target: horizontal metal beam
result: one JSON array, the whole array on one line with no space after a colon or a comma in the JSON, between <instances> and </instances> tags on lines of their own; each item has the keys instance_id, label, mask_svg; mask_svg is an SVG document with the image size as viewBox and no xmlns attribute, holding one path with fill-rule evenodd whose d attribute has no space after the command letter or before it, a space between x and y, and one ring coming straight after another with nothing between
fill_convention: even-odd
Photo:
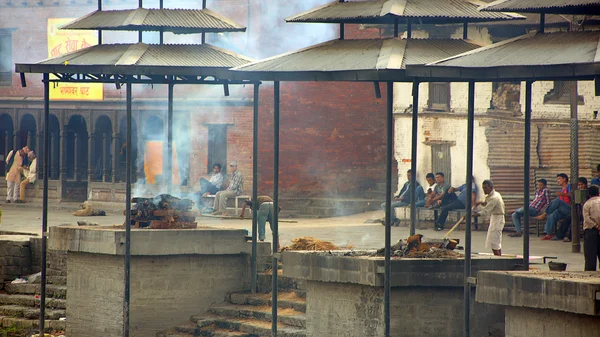
<instances>
[{"instance_id":1,"label":"horizontal metal beam","mask_svg":"<svg viewBox=\"0 0 600 337\"><path fill-rule=\"evenodd\" d=\"M144 75L122 76L103 74L99 75L93 74L51 73L58 78L50 79L50 82L59 83L108 83L112 84L117 83L124 83L128 81L134 84L195 84L218 85L240 85L257 83L257 81L239 80L228 80L216 79L212 77L201 77L194 79L194 77L160 77L156 76L148 77ZM24 78L24 73L22 73L22 78Z\"/></svg>"}]
</instances>

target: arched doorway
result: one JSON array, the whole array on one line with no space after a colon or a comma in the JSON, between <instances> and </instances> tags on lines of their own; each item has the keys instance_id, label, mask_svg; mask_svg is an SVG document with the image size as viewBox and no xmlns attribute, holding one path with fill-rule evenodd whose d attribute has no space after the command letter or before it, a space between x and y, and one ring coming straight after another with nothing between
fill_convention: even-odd
<instances>
[{"instance_id":1,"label":"arched doorway","mask_svg":"<svg viewBox=\"0 0 600 337\"><path fill-rule=\"evenodd\" d=\"M66 161L65 166L66 170L65 175L67 179L80 181L82 177L86 176L88 163L88 133L86 123L83 117L79 115L75 115L70 118L66 128L66 139L62 140L66 142Z\"/></svg>"},{"instance_id":2,"label":"arched doorway","mask_svg":"<svg viewBox=\"0 0 600 337\"><path fill-rule=\"evenodd\" d=\"M21 148L27 145L29 149L36 152L37 128L37 124L33 115L29 114L25 114L21 119L19 127L19 131L17 137L18 148Z\"/></svg>"},{"instance_id":3,"label":"arched doorway","mask_svg":"<svg viewBox=\"0 0 600 337\"><path fill-rule=\"evenodd\" d=\"M12 117L8 114L0 114L0 176L5 176L5 159L8 154L14 147L13 142L14 126Z\"/></svg>"},{"instance_id":4,"label":"arched doorway","mask_svg":"<svg viewBox=\"0 0 600 337\"><path fill-rule=\"evenodd\" d=\"M60 126L59 121L56 115L50 113L49 120L50 138L50 142L49 165L48 178L55 180L59 179L59 173L61 153L60 148Z\"/></svg>"},{"instance_id":5,"label":"arched doorway","mask_svg":"<svg viewBox=\"0 0 600 337\"><path fill-rule=\"evenodd\" d=\"M116 157L117 159L117 181L124 182L126 181L126 155L127 151L126 142L126 131L127 133L126 117L124 117L120 120L119 127L118 152ZM133 118L132 121L131 129L132 135L132 150L131 154L132 166L132 181L135 182L144 175L138 170L139 167L143 168L143 160L138 160L138 140L137 123Z\"/></svg>"},{"instance_id":6,"label":"arched doorway","mask_svg":"<svg viewBox=\"0 0 600 337\"><path fill-rule=\"evenodd\" d=\"M112 134L112 121L105 115L98 117L95 123L93 151L94 157L92 162L93 168L93 172L92 176L94 181L102 181L106 182L111 181L113 161Z\"/></svg>"}]
</instances>

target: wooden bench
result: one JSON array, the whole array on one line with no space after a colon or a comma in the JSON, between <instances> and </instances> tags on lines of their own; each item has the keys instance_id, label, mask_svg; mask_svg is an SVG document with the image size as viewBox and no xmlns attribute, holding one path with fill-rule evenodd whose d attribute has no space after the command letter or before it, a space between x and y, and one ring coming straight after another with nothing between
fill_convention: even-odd
<instances>
[{"instance_id":1,"label":"wooden bench","mask_svg":"<svg viewBox=\"0 0 600 337\"><path fill-rule=\"evenodd\" d=\"M234 199L234 203L235 213L237 214L241 208L239 205L240 200L245 201L250 199L251 197L247 195L241 195L236 197L232 199ZM210 198L214 199L216 195L208 195L206 196L201 197L203 198ZM233 198L229 198L227 199L231 199Z\"/></svg>"}]
</instances>

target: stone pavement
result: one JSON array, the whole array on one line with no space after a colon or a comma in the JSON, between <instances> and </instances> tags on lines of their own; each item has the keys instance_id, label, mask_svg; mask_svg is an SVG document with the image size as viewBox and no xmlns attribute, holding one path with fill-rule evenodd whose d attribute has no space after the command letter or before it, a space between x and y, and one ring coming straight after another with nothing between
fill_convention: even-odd
<instances>
[{"instance_id":1,"label":"stone pavement","mask_svg":"<svg viewBox=\"0 0 600 337\"><path fill-rule=\"evenodd\" d=\"M368 219L379 218L384 214L380 210L356 215L322 219L295 219L298 223L280 223L280 233L281 245L289 244L291 239L302 236L312 236L322 240L330 241L337 245L350 245L354 248L361 249L375 249L384 247L384 228L381 224L363 223ZM0 231L13 231L39 234L41 229L41 206L33 204L21 205L17 206L0 204L3 213ZM571 244L557 241L542 241L533 234L530 241L530 254L541 256L554 256L558 257L557 261L568 263L568 271L579 271L583 270L584 261L583 254L571 253ZM54 226L64 224L75 224L79 220L85 220L103 225L123 224L124 220L124 215L110 214L103 217L76 217L71 214L76 205L66 205L60 209L51 209L48 214L48 226ZM222 220L216 218L198 217L197 221L199 226L213 226L223 228L251 229L251 220L232 219ZM508 237L505 232L503 239L503 254L521 254L523 245L522 238L514 238ZM472 231L473 252L492 253L485 246L486 231ZM400 239L408 237L409 229L402 227L393 227L392 232L392 244ZM426 237L435 238L442 238L446 232L437 232L431 229L417 230ZM461 239L460 245L464 245L464 231L455 231L451 237ZM547 265L541 265L542 260L538 260L539 264L533 264L532 268L547 269ZM267 225L267 239L271 235Z\"/></svg>"}]
</instances>

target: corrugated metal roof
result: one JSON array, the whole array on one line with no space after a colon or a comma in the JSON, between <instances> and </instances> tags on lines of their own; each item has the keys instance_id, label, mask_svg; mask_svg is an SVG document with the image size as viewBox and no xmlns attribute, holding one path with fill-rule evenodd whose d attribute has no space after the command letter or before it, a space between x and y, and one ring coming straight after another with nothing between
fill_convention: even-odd
<instances>
[{"instance_id":1,"label":"corrugated metal roof","mask_svg":"<svg viewBox=\"0 0 600 337\"><path fill-rule=\"evenodd\" d=\"M200 10L190 9L153 9L137 8L139 9L125 10L95 11L64 26L60 29L75 29L79 30L86 29L150 31L163 31L179 33L218 32L245 31L245 27L241 26L229 19L207 9Z\"/></svg>"},{"instance_id":2,"label":"corrugated metal roof","mask_svg":"<svg viewBox=\"0 0 600 337\"><path fill-rule=\"evenodd\" d=\"M151 71L155 75L211 75L209 70L221 70L243 65L253 61L248 58L211 45L152 45L141 43L135 44L124 44L98 45L83 49L33 64L16 64L16 72L32 72L41 73L46 72L69 73L94 73L94 71L105 74L139 74L144 75Z\"/></svg>"},{"instance_id":3,"label":"corrugated metal roof","mask_svg":"<svg viewBox=\"0 0 600 337\"><path fill-rule=\"evenodd\" d=\"M259 76L267 74L277 77L276 73L297 73L293 80L316 80L310 75L306 76L301 73L345 73L356 80L357 76L351 75L361 71L368 72L396 71L405 69L407 64L423 64L442 57L464 52L478 47L479 46L464 40L448 39L402 39L391 38L387 39L347 40L333 40L303 49L276 56L233 69L234 71L251 72Z\"/></svg>"},{"instance_id":4,"label":"corrugated metal roof","mask_svg":"<svg viewBox=\"0 0 600 337\"><path fill-rule=\"evenodd\" d=\"M498 0L480 8L483 11L506 12L520 12L541 13L568 14L591 15L595 15L600 14L600 1L586 0Z\"/></svg>"},{"instance_id":5,"label":"corrugated metal roof","mask_svg":"<svg viewBox=\"0 0 600 337\"><path fill-rule=\"evenodd\" d=\"M457 79L492 80L496 79L563 78L586 78L600 75L600 31L532 33L483 47L422 66L409 67L407 71L410 76L433 78Z\"/></svg>"},{"instance_id":6,"label":"corrugated metal roof","mask_svg":"<svg viewBox=\"0 0 600 337\"><path fill-rule=\"evenodd\" d=\"M287 22L367 23L393 23L397 19L401 19L400 23L404 23L406 19L414 19L415 23L433 23L474 22L501 20L523 19L525 18L517 14L481 12L477 8L486 3L474 0L377 0L375 1L359 1L343 2L335 1L331 3L299 14L286 19Z\"/></svg>"}]
</instances>

